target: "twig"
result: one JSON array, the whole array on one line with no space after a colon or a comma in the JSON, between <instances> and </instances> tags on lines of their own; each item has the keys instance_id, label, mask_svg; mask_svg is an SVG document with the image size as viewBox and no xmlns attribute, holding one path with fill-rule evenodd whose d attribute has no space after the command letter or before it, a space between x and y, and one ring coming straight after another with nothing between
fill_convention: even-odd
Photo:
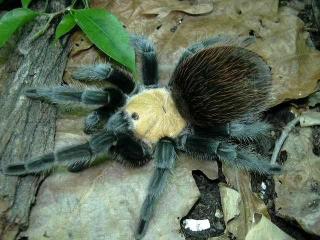
<instances>
[{"instance_id":1,"label":"twig","mask_svg":"<svg viewBox=\"0 0 320 240\"><path fill-rule=\"evenodd\" d=\"M31 42L35 40L45 33L48 29L52 20L56 17L62 14L67 10L65 9L63 10L58 12L47 14L49 17L49 18L44 27L40 30L32 37Z\"/></svg>"},{"instance_id":2,"label":"twig","mask_svg":"<svg viewBox=\"0 0 320 240\"><path fill-rule=\"evenodd\" d=\"M74 7L78 0L73 0L70 7L73 8Z\"/></svg>"},{"instance_id":3,"label":"twig","mask_svg":"<svg viewBox=\"0 0 320 240\"><path fill-rule=\"evenodd\" d=\"M283 144L286 139L291 131L300 120L300 116L298 116L287 124L287 125L284 129L279 139L276 141L274 150L272 156L271 160L271 164L275 164L278 157L279 153L281 150Z\"/></svg>"},{"instance_id":4,"label":"twig","mask_svg":"<svg viewBox=\"0 0 320 240\"><path fill-rule=\"evenodd\" d=\"M83 5L84 3L85 8L89 8L89 5L88 0L83 0Z\"/></svg>"},{"instance_id":5,"label":"twig","mask_svg":"<svg viewBox=\"0 0 320 240\"><path fill-rule=\"evenodd\" d=\"M44 10L45 14L48 10L49 4L49 0L46 0Z\"/></svg>"}]
</instances>

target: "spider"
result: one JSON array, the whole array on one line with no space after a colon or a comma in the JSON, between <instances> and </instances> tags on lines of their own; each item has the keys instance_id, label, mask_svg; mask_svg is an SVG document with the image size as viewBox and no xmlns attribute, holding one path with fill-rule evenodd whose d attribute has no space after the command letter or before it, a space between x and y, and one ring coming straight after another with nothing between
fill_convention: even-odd
<instances>
[{"instance_id":1,"label":"spider","mask_svg":"<svg viewBox=\"0 0 320 240\"><path fill-rule=\"evenodd\" d=\"M70 87L40 88L30 88L25 91L26 96L33 99L47 100L52 103L79 103L99 106L85 118L84 128L85 133L91 134L91 138L86 143L72 146L68 146L54 152L23 162L16 163L6 166L3 171L8 175L21 175L45 171L57 165L66 165L70 171L79 171L88 167L100 153L107 153L115 160L131 166L141 166L154 159L154 173L148 187L148 192L142 206L135 236L139 240L145 235L157 202L165 188L169 177L173 173L178 154L188 154L200 159L219 160L229 165L264 174L275 174L281 171L280 166L268 163L265 157L250 149L246 143L264 138L270 130L271 126L259 118L259 113L267 109L267 103L271 81L271 70L262 57L246 48L252 41L252 37L244 37L236 39L226 36L216 36L193 44L186 49L179 60L168 85L162 87L158 81L158 66L155 47L147 38L132 34L131 41L137 54L141 59L143 84L135 81L132 75L107 63L84 66L73 73L73 78L80 81L108 81L114 86L99 90L88 89L81 91Z\"/></svg>"}]
</instances>

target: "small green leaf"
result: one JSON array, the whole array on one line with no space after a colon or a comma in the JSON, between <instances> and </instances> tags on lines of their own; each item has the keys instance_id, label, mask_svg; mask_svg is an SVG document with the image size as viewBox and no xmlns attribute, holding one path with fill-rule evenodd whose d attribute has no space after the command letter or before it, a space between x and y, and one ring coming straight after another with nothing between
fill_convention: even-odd
<instances>
[{"instance_id":1,"label":"small green leaf","mask_svg":"<svg viewBox=\"0 0 320 240\"><path fill-rule=\"evenodd\" d=\"M56 39L60 39L59 38L67 33L75 27L76 23L73 17L70 13L69 13L65 15L59 24L56 29L55 36Z\"/></svg>"},{"instance_id":2,"label":"small green leaf","mask_svg":"<svg viewBox=\"0 0 320 240\"><path fill-rule=\"evenodd\" d=\"M23 8L28 8L28 7L32 0L21 0Z\"/></svg>"},{"instance_id":3,"label":"small green leaf","mask_svg":"<svg viewBox=\"0 0 320 240\"><path fill-rule=\"evenodd\" d=\"M5 43L12 35L17 29L35 18L38 14L38 13L26 8L18 8L10 11L5 14L0 20L0 47L2 47Z\"/></svg>"},{"instance_id":4,"label":"small green leaf","mask_svg":"<svg viewBox=\"0 0 320 240\"><path fill-rule=\"evenodd\" d=\"M76 22L82 30L93 43L101 50L115 60L126 67L133 72L135 72L135 53L133 48L130 43L129 35L128 34L123 27L122 23L112 14L102 9L84 9L80 10L72 10L71 12Z\"/></svg>"}]
</instances>

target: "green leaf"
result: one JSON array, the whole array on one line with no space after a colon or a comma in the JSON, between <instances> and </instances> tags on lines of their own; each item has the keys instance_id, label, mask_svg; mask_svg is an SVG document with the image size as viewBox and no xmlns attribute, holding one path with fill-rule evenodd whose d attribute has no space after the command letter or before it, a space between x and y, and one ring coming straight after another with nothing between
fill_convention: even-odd
<instances>
[{"instance_id":1,"label":"green leaf","mask_svg":"<svg viewBox=\"0 0 320 240\"><path fill-rule=\"evenodd\" d=\"M32 0L21 0L23 8L28 8L28 7Z\"/></svg>"},{"instance_id":2,"label":"green leaf","mask_svg":"<svg viewBox=\"0 0 320 240\"><path fill-rule=\"evenodd\" d=\"M56 29L55 36L56 39L60 39L59 38L67 33L75 27L76 23L73 17L70 13L69 13L65 15L59 24Z\"/></svg>"},{"instance_id":3,"label":"green leaf","mask_svg":"<svg viewBox=\"0 0 320 240\"><path fill-rule=\"evenodd\" d=\"M10 11L5 14L0 20L0 47L2 47L5 43L12 35L17 29L35 18L38 14L38 13L26 8L18 8Z\"/></svg>"},{"instance_id":4,"label":"green leaf","mask_svg":"<svg viewBox=\"0 0 320 240\"><path fill-rule=\"evenodd\" d=\"M101 50L115 60L126 67L133 72L135 72L135 53L133 48L130 43L129 35L128 34L123 27L122 23L112 14L102 9L84 9L80 10L72 10L71 12L76 22L82 30L93 43Z\"/></svg>"}]
</instances>

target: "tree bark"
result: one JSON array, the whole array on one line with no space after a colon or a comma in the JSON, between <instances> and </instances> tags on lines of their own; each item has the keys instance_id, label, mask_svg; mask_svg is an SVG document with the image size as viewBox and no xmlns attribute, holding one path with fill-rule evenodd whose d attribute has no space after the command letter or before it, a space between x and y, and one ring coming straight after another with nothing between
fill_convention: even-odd
<instances>
[{"instance_id":1,"label":"tree bark","mask_svg":"<svg viewBox=\"0 0 320 240\"><path fill-rule=\"evenodd\" d=\"M27 160L32 156L36 156L53 150L54 144L56 109L54 106L43 103L39 101L31 101L23 96L23 90L27 87L53 86L61 84L69 50L68 37L64 38L60 43L54 41L54 32L57 22L52 25L45 34L33 41L31 40L35 33L41 29L46 22L47 18L41 17L34 22L24 26L16 42L12 46L12 41L5 46L5 49L0 49L0 60L6 59L6 61L2 66L0 62L0 166L2 167L10 163ZM28 225L28 220L31 207L35 202L38 188L46 175L18 177L5 176L0 172L0 239L16 239L20 231L24 230ZM64 0L51 0L49 3L49 11L53 12L61 10L65 8L66 4ZM38 10L43 10L46 1L40 0L32 4L32 8Z\"/></svg>"}]
</instances>

